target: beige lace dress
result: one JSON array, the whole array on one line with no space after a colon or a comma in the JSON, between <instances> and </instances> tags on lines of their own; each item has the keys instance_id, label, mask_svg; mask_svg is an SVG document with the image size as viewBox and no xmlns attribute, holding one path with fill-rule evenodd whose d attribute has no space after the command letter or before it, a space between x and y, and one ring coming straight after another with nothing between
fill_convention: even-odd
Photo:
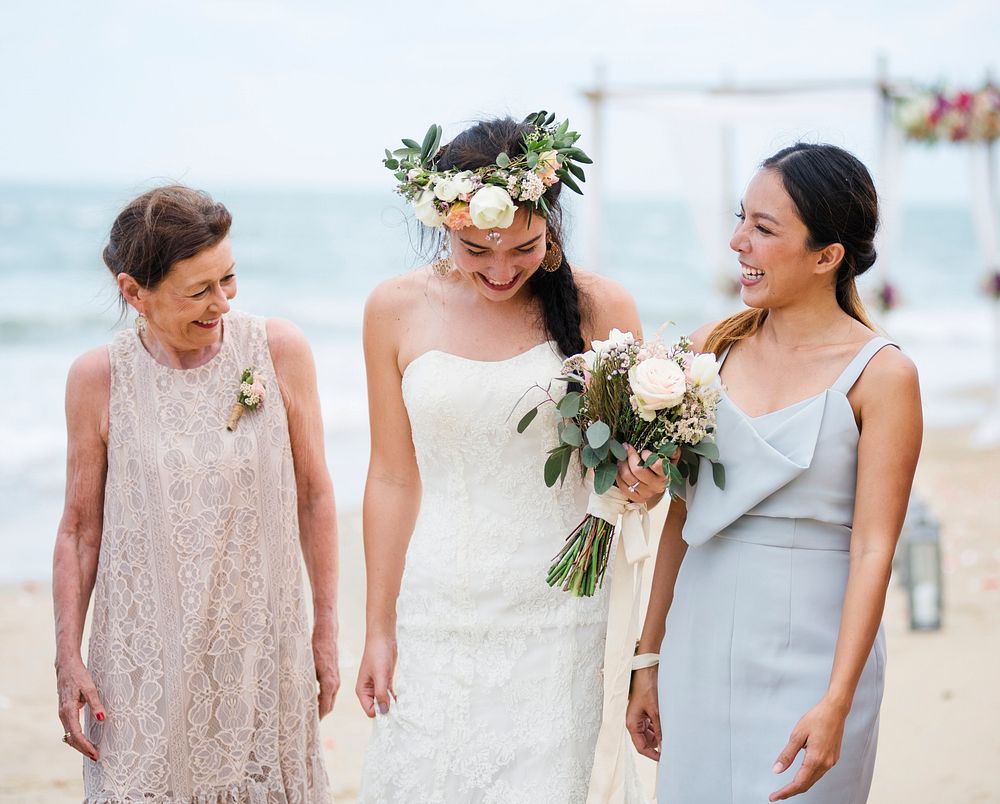
<instances>
[{"instance_id":1,"label":"beige lace dress","mask_svg":"<svg viewBox=\"0 0 1000 804\"><path fill-rule=\"evenodd\" d=\"M317 691L302 580L294 473L286 416L268 349L264 319L234 312L224 318L223 345L215 357L199 369L177 370L160 365L146 352L133 330L119 333L110 346L111 376L110 422L103 533L95 590L88 664L108 714L104 723L87 716L86 730L101 752L97 763L84 759L85 804L117 804L126 802L287 804L330 801L318 738ZM233 433L225 425L245 368L252 366L263 376L269 394L258 409L246 412Z\"/></svg>"}]
</instances>

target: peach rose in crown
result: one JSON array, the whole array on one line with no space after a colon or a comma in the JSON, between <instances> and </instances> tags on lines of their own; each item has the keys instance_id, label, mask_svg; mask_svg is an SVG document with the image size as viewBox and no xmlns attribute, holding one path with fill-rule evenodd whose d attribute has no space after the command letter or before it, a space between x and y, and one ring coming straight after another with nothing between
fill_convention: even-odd
<instances>
[{"instance_id":1,"label":"peach rose in crown","mask_svg":"<svg viewBox=\"0 0 1000 804\"><path fill-rule=\"evenodd\" d=\"M546 151L539 155L538 169L537 174L547 188L560 180L556 175L556 171L559 167L558 156L556 151Z\"/></svg>"},{"instance_id":2,"label":"peach rose in crown","mask_svg":"<svg viewBox=\"0 0 1000 804\"><path fill-rule=\"evenodd\" d=\"M444 222L445 226L452 230L459 230L472 226L472 220L467 203L457 202L452 205Z\"/></svg>"},{"instance_id":3,"label":"peach rose in crown","mask_svg":"<svg viewBox=\"0 0 1000 804\"><path fill-rule=\"evenodd\" d=\"M652 421L659 410L675 407L682 401L686 390L686 380L684 372L673 360L658 358L650 358L633 366L629 371L629 382L633 393L632 402L636 411L644 421Z\"/></svg>"}]
</instances>

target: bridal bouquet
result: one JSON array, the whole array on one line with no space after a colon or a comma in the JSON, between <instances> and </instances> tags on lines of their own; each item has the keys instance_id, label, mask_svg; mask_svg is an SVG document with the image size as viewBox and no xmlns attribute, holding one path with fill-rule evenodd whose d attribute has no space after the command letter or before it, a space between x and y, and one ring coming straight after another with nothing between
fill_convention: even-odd
<instances>
[{"instance_id":1,"label":"bridal bouquet","mask_svg":"<svg viewBox=\"0 0 1000 804\"><path fill-rule=\"evenodd\" d=\"M548 585L562 584L562 589L578 596L591 596L602 584L614 536L620 531L623 513L636 507L615 485L618 470L617 461L627 459L626 442L639 452L651 450L643 465L649 467L661 459L668 475L670 492L678 495L686 482L697 483L701 458L708 459L716 486L724 488L725 474L713 436L716 410L720 397L719 366L713 354L692 352L690 339L682 337L669 347L657 338L642 343L630 333L613 329L607 341L593 341L591 351L565 359L559 380L570 384L571 390L558 401L551 396L525 414L516 427L523 433L546 402L555 404L561 419L558 424L559 445L550 451L544 466L544 480L549 487L565 479L574 453L579 453L584 471L593 470L593 490L586 517L570 534L548 570ZM670 460L679 448L681 454L675 466Z\"/></svg>"}]
</instances>

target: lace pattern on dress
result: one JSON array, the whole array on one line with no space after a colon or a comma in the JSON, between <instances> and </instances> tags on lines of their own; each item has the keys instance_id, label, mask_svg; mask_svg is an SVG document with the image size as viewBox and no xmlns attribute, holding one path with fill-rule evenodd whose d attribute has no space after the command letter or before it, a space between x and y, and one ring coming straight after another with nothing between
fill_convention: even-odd
<instances>
[{"instance_id":1,"label":"lace pattern on dress","mask_svg":"<svg viewBox=\"0 0 1000 804\"><path fill-rule=\"evenodd\" d=\"M548 489L541 478L544 454L556 444L552 406L544 407L538 421L520 436L514 428L523 413L542 398L533 385L547 386L562 362L550 344L542 344L505 362L477 362L441 352L426 352L407 368L402 384L423 488L420 513L409 544L397 610L396 701L385 716L378 715L366 758L360 801L375 804L467 802L568 804L585 801L602 709L602 663L607 616L607 588L593 598L574 598L547 586L545 576L549 561L585 510L587 497L578 465L571 469L564 486Z\"/></svg>"},{"instance_id":2,"label":"lace pattern on dress","mask_svg":"<svg viewBox=\"0 0 1000 804\"><path fill-rule=\"evenodd\" d=\"M103 533L95 591L88 663L109 715L103 723L88 717L86 729L102 753L97 764L85 759L84 780L88 804L115 804L132 801L277 804L330 801L319 743L309 619L303 595L295 481L285 412L268 349L264 319L233 312L225 317L223 347L209 363L196 369L176 370L157 364L130 330L118 334L110 347L112 373L108 457ZM244 368L257 367L272 393L261 407L244 415L234 433L224 428Z\"/></svg>"}]
</instances>

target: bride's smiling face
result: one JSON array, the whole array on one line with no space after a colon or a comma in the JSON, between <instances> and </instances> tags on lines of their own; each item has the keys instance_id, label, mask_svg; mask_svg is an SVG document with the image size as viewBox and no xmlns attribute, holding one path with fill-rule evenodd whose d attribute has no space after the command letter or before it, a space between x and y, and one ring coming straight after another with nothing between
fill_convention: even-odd
<instances>
[{"instance_id":1,"label":"bride's smiling face","mask_svg":"<svg viewBox=\"0 0 1000 804\"><path fill-rule=\"evenodd\" d=\"M480 294L489 301L505 301L517 295L531 276L538 270L546 252L546 219L538 213L531 215L530 225L527 209L519 207L510 228L493 230L499 235L499 242L489 237L490 231L470 226L450 233L453 265L462 276L474 284Z\"/></svg>"}]
</instances>

